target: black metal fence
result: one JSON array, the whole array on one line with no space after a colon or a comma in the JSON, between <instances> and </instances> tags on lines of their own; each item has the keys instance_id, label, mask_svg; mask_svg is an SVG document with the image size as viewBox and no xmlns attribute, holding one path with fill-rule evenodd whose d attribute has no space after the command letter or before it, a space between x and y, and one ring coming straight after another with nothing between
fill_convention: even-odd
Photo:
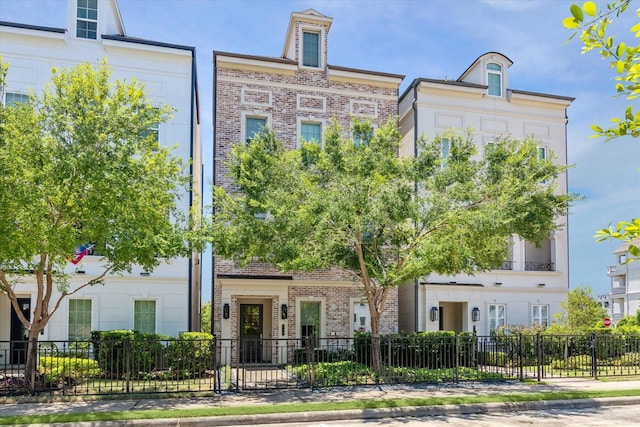
<instances>
[{"instance_id":1,"label":"black metal fence","mask_svg":"<svg viewBox=\"0 0 640 427\"><path fill-rule=\"evenodd\" d=\"M39 343L35 384L27 384L24 378L24 364L26 347L26 343L0 342L0 395L39 393L79 395L108 394L137 394L177 392L208 392L326 387L390 383L431 383L455 381L516 380L568 377L596 378L606 376L625 376L640 375L640 335L534 335L478 336L469 334L451 335L430 335L391 336L380 338L381 368L377 373L373 368L373 348L378 346L369 336L297 339L225 340L149 340L136 341L120 340L84 342L60 342L44 341Z\"/></svg>"}]
</instances>

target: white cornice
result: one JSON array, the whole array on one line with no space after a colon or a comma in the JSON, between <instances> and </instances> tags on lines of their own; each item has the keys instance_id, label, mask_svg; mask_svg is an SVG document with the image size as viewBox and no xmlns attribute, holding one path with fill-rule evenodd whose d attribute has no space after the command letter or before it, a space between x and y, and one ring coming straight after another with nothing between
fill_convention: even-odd
<instances>
[{"instance_id":1,"label":"white cornice","mask_svg":"<svg viewBox=\"0 0 640 427\"><path fill-rule=\"evenodd\" d=\"M361 97L391 101L397 101L397 97L393 95L384 95L367 92L361 92L349 90L341 90L337 89L286 83L274 82L243 78L229 77L219 75L217 80L247 85L269 87L284 88L299 92L311 92L333 94L343 94L347 96Z\"/></svg>"},{"instance_id":2,"label":"white cornice","mask_svg":"<svg viewBox=\"0 0 640 427\"><path fill-rule=\"evenodd\" d=\"M279 62L271 62L247 58L220 55L216 57L216 67L225 67L235 69L281 74L288 75L295 75L298 68L297 64L290 64Z\"/></svg>"},{"instance_id":3,"label":"white cornice","mask_svg":"<svg viewBox=\"0 0 640 427\"><path fill-rule=\"evenodd\" d=\"M329 80L372 85L390 88L398 88L402 81L401 78L392 77L366 73L361 73L353 71L343 70L339 70L328 68L327 73Z\"/></svg>"}]
</instances>

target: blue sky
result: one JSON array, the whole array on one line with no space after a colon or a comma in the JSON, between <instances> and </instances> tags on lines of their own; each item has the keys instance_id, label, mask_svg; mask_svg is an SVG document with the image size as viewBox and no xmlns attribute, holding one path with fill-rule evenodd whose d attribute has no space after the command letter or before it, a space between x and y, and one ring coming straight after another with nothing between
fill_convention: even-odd
<instances>
[{"instance_id":1,"label":"blue sky","mask_svg":"<svg viewBox=\"0 0 640 427\"><path fill-rule=\"evenodd\" d=\"M404 90L414 78L457 79L480 54L493 50L503 53L514 62L509 72L509 88L575 97L575 101L568 110L568 162L575 165L569 172L569 189L586 197L572 207L569 219L570 247L570 286L590 285L595 295L607 292L610 285L605 266L615 263L612 251L619 246L619 242L595 243L593 235L599 228L638 216L640 209L640 140L625 138L606 143L601 139L590 139L590 123L606 125L611 117L621 116L628 101L613 97L613 73L596 53L581 55L579 39L563 44L570 34L560 23L569 13L570 1L558 0L270 0L118 0L127 35L147 39L196 47L203 112L203 149L206 179L210 181L212 174L212 54L214 50L276 57L281 55L290 13L312 8L334 19L329 35L328 63L336 65L407 75L400 91ZM66 27L66 0L0 0L0 20L56 27ZM629 29L640 2L634 2L623 18L613 27L620 36L633 42ZM210 299L210 265L205 264L203 300Z\"/></svg>"}]
</instances>

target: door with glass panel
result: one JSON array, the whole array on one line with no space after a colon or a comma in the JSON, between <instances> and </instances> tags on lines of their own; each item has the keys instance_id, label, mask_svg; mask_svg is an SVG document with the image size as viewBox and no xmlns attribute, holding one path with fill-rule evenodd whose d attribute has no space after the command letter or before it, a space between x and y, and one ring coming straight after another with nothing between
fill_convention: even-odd
<instances>
[{"instance_id":1,"label":"door with glass panel","mask_svg":"<svg viewBox=\"0 0 640 427\"><path fill-rule=\"evenodd\" d=\"M241 361L247 363L257 363L262 362L262 345L263 323L263 304L240 304L240 343Z\"/></svg>"}]
</instances>

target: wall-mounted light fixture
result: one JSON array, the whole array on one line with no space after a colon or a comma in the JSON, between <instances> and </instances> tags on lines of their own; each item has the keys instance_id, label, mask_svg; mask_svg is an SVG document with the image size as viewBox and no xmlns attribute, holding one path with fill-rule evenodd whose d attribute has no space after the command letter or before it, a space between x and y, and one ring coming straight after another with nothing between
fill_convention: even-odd
<instances>
[{"instance_id":1,"label":"wall-mounted light fixture","mask_svg":"<svg viewBox=\"0 0 640 427\"><path fill-rule=\"evenodd\" d=\"M282 304L281 307L281 319L283 319L283 320L288 318L288 308L286 304Z\"/></svg>"},{"instance_id":2,"label":"wall-mounted light fixture","mask_svg":"<svg viewBox=\"0 0 640 427\"><path fill-rule=\"evenodd\" d=\"M537 287L541 288L546 286L545 283L539 283L538 282Z\"/></svg>"},{"instance_id":3,"label":"wall-mounted light fixture","mask_svg":"<svg viewBox=\"0 0 640 427\"><path fill-rule=\"evenodd\" d=\"M229 319L230 315L230 305L227 303L226 302L223 306L223 318L225 319Z\"/></svg>"},{"instance_id":4,"label":"wall-mounted light fixture","mask_svg":"<svg viewBox=\"0 0 640 427\"><path fill-rule=\"evenodd\" d=\"M498 286L496 287L502 286L502 282L494 282L494 286Z\"/></svg>"},{"instance_id":5,"label":"wall-mounted light fixture","mask_svg":"<svg viewBox=\"0 0 640 427\"><path fill-rule=\"evenodd\" d=\"M435 306L430 309L430 320L433 321L438 321L439 311L438 307L435 307Z\"/></svg>"},{"instance_id":6,"label":"wall-mounted light fixture","mask_svg":"<svg viewBox=\"0 0 640 427\"><path fill-rule=\"evenodd\" d=\"M471 312L472 321L476 322L480 320L480 311L478 307L474 307Z\"/></svg>"}]
</instances>

